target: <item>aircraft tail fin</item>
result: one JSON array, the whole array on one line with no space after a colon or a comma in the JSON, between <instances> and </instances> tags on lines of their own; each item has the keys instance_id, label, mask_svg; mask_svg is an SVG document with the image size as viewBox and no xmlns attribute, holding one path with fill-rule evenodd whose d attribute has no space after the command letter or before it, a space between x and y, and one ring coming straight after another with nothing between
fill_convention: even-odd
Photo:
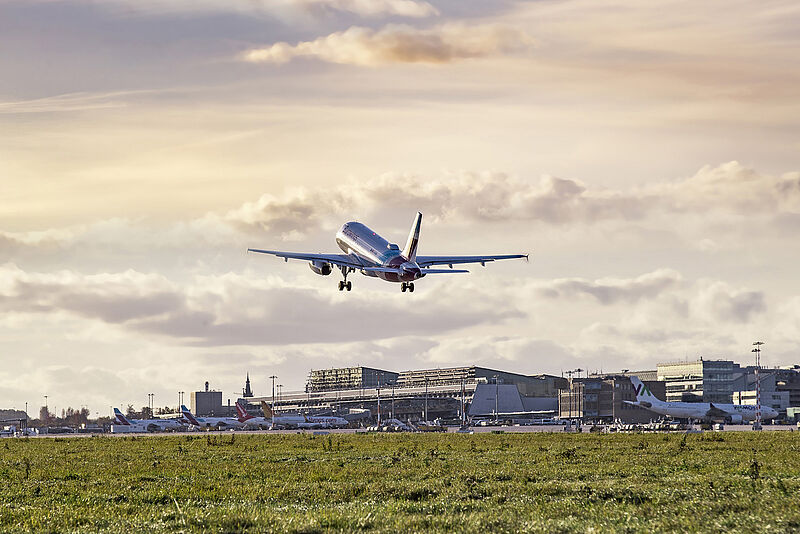
<instances>
[{"instance_id":1,"label":"aircraft tail fin","mask_svg":"<svg viewBox=\"0 0 800 534\"><path fill-rule=\"evenodd\" d=\"M114 408L114 413L117 421L122 425L129 426L131 425L130 421L126 418L118 408Z\"/></svg>"},{"instance_id":2,"label":"aircraft tail fin","mask_svg":"<svg viewBox=\"0 0 800 534\"><path fill-rule=\"evenodd\" d=\"M181 411L183 416L188 420L191 425L197 426L201 426L200 424L190 411L185 405L181 405Z\"/></svg>"},{"instance_id":3,"label":"aircraft tail fin","mask_svg":"<svg viewBox=\"0 0 800 534\"><path fill-rule=\"evenodd\" d=\"M629 376L636 393L636 400L641 403L644 402L651 405L656 404L661 404L663 401L654 396L648 387L636 376Z\"/></svg>"},{"instance_id":4,"label":"aircraft tail fin","mask_svg":"<svg viewBox=\"0 0 800 534\"><path fill-rule=\"evenodd\" d=\"M269 405L264 401L261 401L261 405L263 413L265 418L272 418L273 416L273 412Z\"/></svg>"},{"instance_id":5,"label":"aircraft tail fin","mask_svg":"<svg viewBox=\"0 0 800 534\"><path fill-rule=\"evenodd\" d=\"M421 227L422 216L422 212L417 212L415 219L408 237L408 239L402 253L406 260L410 262L416 261L417 248L419 240L419 236Z\"/></svg>"},{"instance_id":6,"label":"aircraft tail fin","mask_svg":"<svg viewBox=\"0 0 800 534\"><path fill-rule=\"evenodd\" d=\"M248 420L253 418L253 416L249 415L244 407L237 401L235 404L237 414L239 422L244 422Z\"/></svg>"}]
</instances>

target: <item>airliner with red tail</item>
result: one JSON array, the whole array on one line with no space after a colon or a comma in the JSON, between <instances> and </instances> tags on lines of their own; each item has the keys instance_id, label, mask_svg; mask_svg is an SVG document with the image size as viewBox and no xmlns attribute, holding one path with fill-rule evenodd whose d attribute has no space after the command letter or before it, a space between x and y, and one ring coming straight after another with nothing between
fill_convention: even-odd
<instances>
[{"instance_id":1,"label":"airliner with red tail","mask_svg":"<svg viewBox=\"0 0 800 534\"><path fill-rule=\"evenodd\" d=\"M464 273L470 272L462 269L453 269L453 265L479 263L484 266L489 262L507 259L528 258L528 254L486 255L470 256L418 256L417 251L423 213L418 212L403 250L396 244L389 242L360 222L346 222L336 234L336 242L344 254L320 254L287 252L257 249L247 249L251 252L273 255L285 259L308 261L312 271L323 276L329 275L335 267L341 271L343 279L338 286L340 291L352 289L352 282L347 280L348 274L359 270L363 275L401 284L401 291L414 292L414 281L430 274L441 274ZM436 265L446 265L450 268L431 268Z\"/></svg>"},{"instance_id":2,"label":"airliner with red tail","mask_svg":"<svg viewBox=\"0 0 800 534\"><path fill-rule=\"evenodd\" d=\"M263 417L254 416L249 414L244 407L237 401L235 405L237 413L237 420L243 424L244 428L249 428L268 429L272 427L272 422Z\"/></svg>"}]
</instances>

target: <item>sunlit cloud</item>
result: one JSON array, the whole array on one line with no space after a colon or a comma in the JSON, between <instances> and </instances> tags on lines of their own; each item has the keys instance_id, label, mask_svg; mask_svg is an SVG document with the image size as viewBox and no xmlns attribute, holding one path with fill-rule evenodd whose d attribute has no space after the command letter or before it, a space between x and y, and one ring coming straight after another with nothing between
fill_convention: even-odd
<instances>
[{"instance_id":1,"label":"sunlit cloud","mask_svg":"<svg viewBox=\"0 0 800 534\"><path fill-rule=\"evenodd\" d=\"M38 113L71 112L123 107L127 105L125 97L137 92L84 93L59 94L55 96L27 100L7 101L0 101L0 114L21 113Z\"/></svg>"},{"instance_id":2,"label":"sunlit cloud","mask_svg":"<svg viewBox=\"0 0 800 534\"><path fill-rule=\"evenodd\" d=\"M256 63L286 63L298 57L309 57L332 63L373 66L395 63L417 63L440 64L466 59L506 54L530 46L532 41L525 33L512 27L497 25L482 25L447 24L428 29L420 29L405 25L388 25L379 30L356 26L312 41L304 41L293 45L285 42L276 43L271 46L249 50L242 55L245 61Z\"/></svg>"},{"instance_id":3,"label":"sunlit cloud","mask_svg":"<svg viewBox=\"0 0 800 534\"><path fill-rule=\"evenodd\" d=\"M439 11L428 2L411 0L290 0L290 2L310 10L329 10L353 13L365 17L374 17L390 15L417 18L439 15Z\"/></svg>"},{"instance_id":4,"label":"sunlit cloud","mask_svg":"<svg viewBox=\"0 0 800 534\"><path fill-rule=\"evenodd\" d=\"M778 177L760 173L734 161L714 167L706 166L689 178L628 189L593 188L578 180L546 176L533 180L498 172L461 172L435 177L406 173L387 173L374 178L324 190L296 188L279 195L268 194L227 213L224 217L227 221L264 230L272 229L278 233L305 230L316 231L319 224L349 215L374 213L388 208L409 213L419 210L435 220L474 221L537 221L550 224L582 224L608 220L639 221L657 214L770 214L775 215L800 213L800 173L792 172Z\"/></svg>"}]
</instances>

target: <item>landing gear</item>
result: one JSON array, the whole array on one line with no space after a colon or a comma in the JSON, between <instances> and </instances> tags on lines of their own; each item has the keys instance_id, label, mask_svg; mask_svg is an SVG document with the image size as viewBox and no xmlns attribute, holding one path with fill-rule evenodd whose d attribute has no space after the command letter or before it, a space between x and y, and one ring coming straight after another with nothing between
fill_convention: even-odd
<instances>
[{"instance_id":1,"label":"landing gear","mask_svg":"<svg viewBox=\"0 0 800 534\"><path fill-rule=\"evenodd\" d=\"M347 291L351 291L352 287L352 282L348 281L348 282L343 281L339 281L338 287L339 291L342 291L346 289Z\"/></svg>"},{"instance_id":2,"label":"landing gear","mask_svg":"<svg viewBox=\"0 0 800 534\"><path fill-rule=\"evenodd\" d=\"M354 272L354 269L347 267L342 266L341 271L344 279L341 281L339 281L338 287L339 291L347 290L349 292L352 288L352 282L347 281L347 276L349 272Z\"/></svg>"},{"instance_id":3,"label":"landing gear","mask_svg":"<svg viewBox=\"0 0 800 534\"><path fill-rule=\"evenodd\" d=\"M410 292L414 292L414 283L412 282L402 282L401 285L401 291L405 293L407 289Z\"/></svg>"}]
</instances>

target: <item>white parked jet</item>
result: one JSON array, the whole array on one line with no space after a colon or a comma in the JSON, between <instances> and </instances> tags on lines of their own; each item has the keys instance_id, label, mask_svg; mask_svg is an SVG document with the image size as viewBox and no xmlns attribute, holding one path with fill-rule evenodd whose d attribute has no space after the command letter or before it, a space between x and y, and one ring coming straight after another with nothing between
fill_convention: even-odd
<instances>
[{"instance_id":1,"label":"white parked jet","mask_svg":"<svg viewBox=\"0 0 800 534\"><path fill-rule=\"evenodd\" d=\"M632 376L630 378L636 392L637 401L624 401L625 403L641 407L662 415L666 415L676 418L712 421L722 421L734 424L756 420L756 405L721 404L715 403L668 402L657 399L638 377ZM763 420L771 420L778 416L778 412L770 407L761 406L761 416Z\"/></svg>"},{"instance_id":2,"label":"white parked jet","mask_svg":"<svg viewBox=\"0 0 800 534\"><path fill-rule=\"evenodd\" d=\"M281 258L308 261L312 271L323 276L329 275L333 270L334 266L341 271L343 278L339 283L339 290L351 291L352 283L347 280L348 274L357 271L366 276L377 277L386 281L401 283L401 291L414 292L414 281L429 274L464 273L469 272L461 269L453 269L453 264L485 263L505 259L528 258L528 254L486 255L470 256L417 256L417 250L422 218L422 214L418 212L405 246L402 252L397 244L391 243L358 221L345 223L336 235L336 242L344 254L320 254L287 252L257 249L248 249L248 252L270 254ZM430 268L435 265L448 265L448 269Z\"/></svg>"},{"instance_id":3,"label":"white parked jet","mask_svg":"<svg viewBox=\"0 0 800 534\"><path fill-rule=\"evenodd\" d=\"M310 428L311 426L303 415L295 414L285 414L283 415L275 414L268 404L264 401L261 401L261 406L265 419L269 420L273 425L273 428L278 427L303 428Z\"/></svg>"},{"instance_id":4,"label":"white parked jet","mask_svg":"<svg viewBox=\"0 0 800 534\"><path fill-rule=\"evenodd\" d=\"M305 416L307 423L315 425L320 425L321 428L339 428L348 426L349 421L341 417L333 416L309 415Z\"/></svg>"},{"instance_id":5,"label":"white parked jet","mask_svg":"<svg viewBox=\"0 0 800 534\"><path fill-rule=\"evenodd\" d=\"M272 427L272 423L265 417L258 417L248 414L245 408L238 402L235 404L238 417L238 421L243 424L244 428L268 429Z\"/></svg>"},{"instance_id":6,"label":"white parked jet","mask_svg":"<svg viewBox=\"0 0 800 534\"><path fill-rule=\"evenodd\" d=\"M168 430L179 430L183 425L179 419L157 419L129 420L118 408L114 408L115 420L115 426L120 428L116 428L116 433L125 432L158 432Z\"/></svg>"},{"instance_id":7,"label":"white parked jet","mask_svg":"<svg viewBox=\"0 0 800 534\"><path fill-rule=\"evenodd\" d=\"M184 418L188 421L190 425L200 428L207 429L211 429L226 430L234 428L243 428L244 425L235 418L225 417L195 417L188 408L181 404L181 411Z\"/></svg>"}]
</instances>

